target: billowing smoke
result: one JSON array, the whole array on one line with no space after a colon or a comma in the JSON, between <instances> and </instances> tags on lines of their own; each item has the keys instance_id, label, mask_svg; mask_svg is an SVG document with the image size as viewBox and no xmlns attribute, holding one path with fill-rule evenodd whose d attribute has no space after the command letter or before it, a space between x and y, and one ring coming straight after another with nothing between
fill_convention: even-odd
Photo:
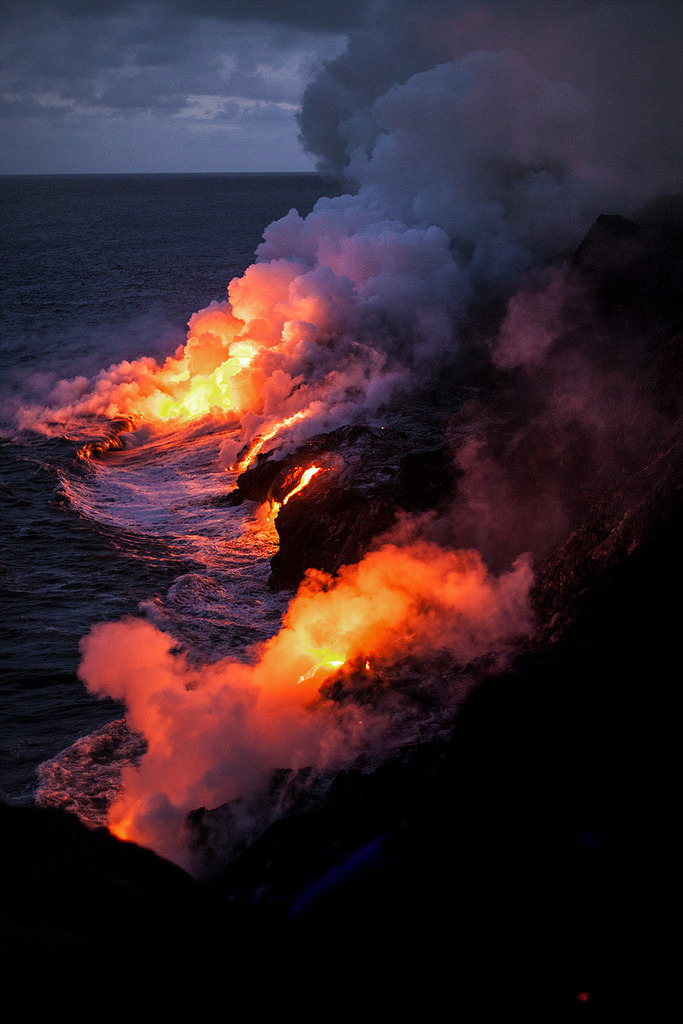
<instances>
[{"instance_id":1,"label":"billowing smoke","mask_svg":"<svg viewBox=\"0 0 683 1024\"><path fill-rule=\"evenodd\" d=\"M110 827L121 837L131 838L185 863L183 823L190 810L253 794L274 766L297 769L311 764L321 768L343 765L367 743L377 742L385 724L370 708L344 707L317 694L324 681L341 665L370 664L387 667L392 661L445 651L459 666L502 650L529 626L528 593L532 575L528 560L521 559L510 572L492 578L476 552L447 551L423 540L400 546L388 542L354 566L344 567L336 579L311 571L290 606L279 634L254 653L250 664L227 660L196 667L177 651L175 640L142 620L96 625L82 643L83 657L79 673L90 691L126 701L128 725L145 737L149 746L139 766L124 771L122 792L110 811Z\"/></svg>"},{"instance_id":2,"label":"billowing smoke","mask_svg":"<svg viewBox=\"0 0 683 1024\"><path fill-rule=\"evenodd\" d=\"M138 771L128 770L110 820L113 828L182 861L182 820L189 810L254 791L269 768L342 764L379 725L318 696L320 684L340 665L446 650L459 664L502 649L509 638L529 627L530 564L522 552L544 553L569 529L583 488L593 486L610 451L624 452L625 412L641 406L616 364L595 359L576 338L586 321L585 295L567 268L538 269L577 244L598 213L628 210L673 182L670 145L665 139L630 173L652 126L627 151L623 128L606 117L612 98L618 115L643 80L638 68L631 86L623 56L638 24L653 47L669 53L660 4L415 3L407 0L375 5L375 16L308 90L301 115L303 138L326 166L349 176L349 194L320 201L305 219L294 210L266 229L255 263L228 285L228 299L193 315L187 341L162 365L147 357L113 366L93 378L59 383L44 407L24 408L22 424L47 430L92 414L171 424L203 415L234 417L242 436L222 453L227 466L243 443L272 430L275 444L372 415L419 379L457 369L467 315L487 300L508 307L501 324L486 340L494 368L524 376L530 401L501 415L499 432L469 429L479 416L476 401L466 410L454 457L463 474L452 516L404 524L404 531L333 580L312 574L290 606L281 632L245 664L228 661L197 667L174 650L174 640L142 621L96 626L84 642L81 674L90 690L126 701L130 725L150 744ZM644 104L634 101L631 124L644 125Z\"/></svg>"},{"instance_id":3,"label":"billowing smoke","mask_svg":"<svg viewBox=\"0 0 683 1024\"><path fill-rule=\"evenodd\" d=\"M403 85L413 76L480 51L495 53L511 50L542 76L581 94L593 129L586 143L586 156L620 201L629 195L637 205L656 193L678 191L681 178L681 112L679 104L683 15L667 0L481 0L381 0L371 5L364 29L353 34L346 51L330 62L306 91L300 118L302 142L326 170L336 174L348 169L358 151L371 152L384 128L375 113L375 102L397 84Z\"/></svg>"},{"instance_id":4,"label":"billowing smoke","mask_svg":"<svg viewBox=\"0 0 683 1024\"><path fill-rule=\"evenodd\" d=\"M148 357L115 365L93 378L58 383L44 405L22 409L21 424L43 428L93 414L173 421L208 414L235 415L243 426L242 442L295 414L301 414L290 434L296 437L374 413L409 384L458 358L461 326L474 300L509 291L532 266L574 246L599 212L630 208L646 195L643 183L614 162L605 161L593 103L571 78L584 82L578 54L569 60L570 45L585 38L577 27L590 8L591 26L605 5L564 5L550 16L520 14L519 5L431 4L423 10L407 4L380 5L376 27L352 36L347 54L337 58L308 91L302 113L303 138L328 164L335 158L353 183L352 194L321 200L304 220L294 211L267 228L254 265L228 285L228 300L193 316L186 344L161 366ZM569 32L560 50L561 80L553 80L550 42L561 38L560 28ZM648 176L650 192L664 180Z\"/></svg>"}]
</instances>

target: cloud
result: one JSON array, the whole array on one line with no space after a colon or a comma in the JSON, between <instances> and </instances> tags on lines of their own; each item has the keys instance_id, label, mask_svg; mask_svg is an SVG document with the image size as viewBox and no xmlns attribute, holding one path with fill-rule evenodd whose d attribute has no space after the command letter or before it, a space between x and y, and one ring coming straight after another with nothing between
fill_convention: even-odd
<instances>
[{"instance_id":1,"label":"cloud","mask_svg":"<svg viewBox=\"0 0 683 1024\"><path fill-rule=\"evenodd\" d=\"M115 170L174 170L174 148L178 131L193 132L206 133L208 126L235 131L251 151L252 168L258 169L274 146L283 152L281 133L286 128L290 140L284 147L284 165L307 170L312 164L297 147L295 117L304 88L318 67L342 48L347 17L320 18L320 4L81 3L11 3L4 8L0 39L1 56L0 97L2 118L10 123L4 171L108 170L100 138L108 124L123 138L124 163L126 154L125 136L150 125L165 137L157 152L158 168L138 165L134 141L128 165ZM63 143L47 132L57 120L70 130ZM228 149L225 154L225 169L245 169L244 164L235 164ZM206 151L199 158L209 162L207 169L216 169L216 159ZM42 141L43 162L36 166L36 139ZM63 153L66 167L59 164Z\"/></svg>"},{"instance_id":2,"label":"cloud","mask_svg":"<svg viewBox=\"0 0 683 1024\"><path fill-rule=\"evenodd\" d=\"M77 126L63 147L55 137L44 137L44 152L68 153L74 170L98 170L99 140L88 129L116 118L129 119L131 131L145 119L164 125L183 111L183 128L228 122L219 109L223 97L234 97L242 103L231 124L251 146L257 164L275 142L265 121L287 125L290 136L288 166L313 167L312 158L295 152L295 109L278 110L277 103L300 106L301 138L308 153L335 172L347 165L353 152L371 150L381 131L372 106L392 85L478 50L516 52L537 73L581 92L591 106L597 157L623 179L639 170L668 190L675 189L682 157L680 93L683 17L680 6L664 0L555 0L551 2L508 0L402 0L323 3L318 0L230 0L210 2L127 2L123 0L39 3L35 0L7 0L2 6L0 95L13 126L6 146L5 170L37 169L31 143L55 117ZM192 117L192 96L210 97L217 117ZM173 136L167 133L158 156L172 162ZM264 101L247 116L244 103ZM235 169L226 151L225 170Z\"/></svg>"}]
</instances>

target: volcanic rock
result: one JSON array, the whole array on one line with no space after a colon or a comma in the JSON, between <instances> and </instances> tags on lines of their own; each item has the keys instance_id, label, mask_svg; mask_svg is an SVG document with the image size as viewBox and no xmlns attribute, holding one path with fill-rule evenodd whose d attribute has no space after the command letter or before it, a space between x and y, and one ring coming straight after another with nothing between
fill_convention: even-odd
<instances>
[{"instance_id":1,"label":"volcanic rock","mask_svg":"<svg viewBox=\"0 0 683 1024\"><path fill-rule=\"evenodd\" d=\"M246 499L260 502L281 501L294 484L298 475L315 462L319 462L327 470L335 466L338 471L342 463L330 457L330 453L341 452L356 454L363 449L362 442L376 438L374 432L364 425L343 427L331 432L312 437L294 451L279 457L277 451L259 454L254 465L242 472L237 479L237 490L231 495L232 503L238 503Z\"/></svg>"},{"instance_id":2,"label":"volcanic rock","mask_svg":"<svg viewBox=\"0 0 683 1024\"><path fill-rule=\"evenodd\" d=\"M681 281L683 277L683 197L677 196L660 200L646 209L635 222L619 215L602 215L597 219L576 251L573 264L587 282L612 320L627 322L638 327L655 345L664 336L681 331Z\"/></svg>"},{"instance_id":3,"label":"volcanic rock","mask_svg":"<svg viewBox=\"0 0 683 1024\"><path fill-rule=\"evenodd\" d=\"M297 588L306 570L313 568L333 575L344 565L354 564L360 560L374 538L383 533L395 522L395 507L383 498L364 498L356 492L338 487L327 488L324 480L310 493L280 509L275 522L280 538L279 550L271 560L270 586L276 590Z\"/></svg>"},{"instance_id":4,"label":"volcanic rock","mask_svg":"<svg viewBox=\"0 0 683 1024\"><path fill-rule=\"evenodd\" d=\"M0 806L1 864L0 938L4 969L17 979L28 969L45 984L58 976L62 981L81 976L85 986L126 950L125 958L134 968L137 961L151 971L163 964L188 966L205 957L213 960L219 921L225 923L198 884L179 868L146 849L117 840L104 829L90 830L73 815L56 809Z\"/></svg>"},{"instance_id":5,"label":"volcanic rock","mask_svg":"<svg viewBox=\"0 0 683 1024\"><path fill-rule=\"evenodd\" d=\"M452 446L444 444L427 451L410 452L403 456L400 463L395 500L400 507L408 511L421 511L431 509L438 509L453 497L457 478L463 473L454 464Z\"/></svg>"},{"instance_id":6,"label":"volcanic rock","mask_svg":"<svg viewBox=\"0 0 683 1024\"><path fill-rule=\"evenodd\" d=\"M277 452L260 455L256 463L237 478L237 490L230 498L231 504L247 499L262 502L281 503L300 480L305 470L314 465L320 469L305 488L277 511L275 525L279 535L279 550L271 561L270 585L274 590L296 589L308 568L335 574L342 565L358 562L374 541L394 524L398 510L417 511L439 508L452 494L457 475L449 445L421 448L437 428L422 423L410 432L392 423L378 430L364 425L350 425L312 438L292 452L279 457Z\"/></svg>"},{"instance_id":7,"label":"volcanic rock","mask_svg":"<svg viewBox=\"0 0 683 1024\"><path fill-rule=\"evenodd\" d=\"M270 500L273 486L277 477L283 470L283 464L274 460L270 461L266 458L258 457L255 465L251 467L239 476L237 482L237 489L231 496L235 505L246 499L263 502Z\"/></svg>"},{"instance_id":8,"label":"volcanic rock","mask_svg":"<svg viewBox=\"0 0 683 1024\"><path fill-rule=\"evenodd\" d=\"M580 608L593 600L596 592L619 589L617 582L624 574L638 574L667 550L673 565L680 564L683 523L683 425L680 421L651 461L614 493L602 496L586 518L561 547L537 569L532 597L544 624L538 638L556 638L582 620ZM618 606L623 606L623 594L618 594ZM660 594L652 594L653 600L659 599Z\"/></svg>"}]
</instances>

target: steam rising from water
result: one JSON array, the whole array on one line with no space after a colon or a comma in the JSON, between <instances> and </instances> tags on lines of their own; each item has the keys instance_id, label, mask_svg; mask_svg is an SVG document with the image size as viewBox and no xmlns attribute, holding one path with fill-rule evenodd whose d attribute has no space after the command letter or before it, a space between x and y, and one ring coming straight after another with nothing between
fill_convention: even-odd
<instances>
[{"instance_id":1,"label":"steam rising from water","mask_svg":"<svg viewBox=\"0 0 683 1024\"><path fill-rule=\"evenodd\" d=\"M21 409L20 424L46 430L95 414L176 421L208 414L237 417L242 425L242 443L294 414L300 417L288 432L295 438L373 414L397 392L453 360L459 348L459 327L473 300L509 290L531 266L576 242L608 201L608 182L590 157L590 111L587 99L572 85L548 80L515 52L477 52L416 74L379 96L370 108L376 135L370 148L352 147L348 167L358 185L356 193L319 201L305 220L293 211L267 228L255 263L228 285L229 302L214 304L191 317L186 343L161 366L149 358L120 363L92 378L59 382L45 404Z\"/></svg>"},{"instance_id":2,"label":"steam rising from water","mask_svg":"<svg viewBox=\"0 0 683 1024\"><path fill-rule=\"evenodd\" d=\"M547 77L550 61L537 32L523 54L499 44L488 50L486 36L498 40L514 5L507 5L500 22L491 21L491 7L464 6L463 20L442 18L454 5L430 4L412 67L407 45L396 49L397 68L382 63L365 93L350 87L342 105L341 72L351 58L342 57L311 87L301 121L310 146L330 163L343 164L354 183L354 193L319 201L305 220L294 211L267 227L254 264L228 285L228 301L213 304L190 318L187 341L162 366L149 357L114 365L93 378L59 382L43 404L20 409L20 425L53 432L97 414L171 426L202 415L233 420L241 435L224 446L223 463L231 464L240 448L261 434L293 442L317 431L370 416L412 384L456 364L465 317L477 301L510 296L534 267L577 243L596 215L646 198L642 188L598 159L591 102L574 83ZM338 666L446 651L459 664L503 649L510 638L529 628L530 561L514 557L552 542L567 524L563 490L547 484L542 510L526 535L518 527L518 503L507 473L475 438L459 450L466 506L457 526L497 569L493 576L475 551L455 551L445 524L412 524L412 538L385 544L333 580L312 572L290 606L281 631L243 664L229 659L198 667L176 651L174 639L145 622L134 620L95 626L83 643L82 677L90 691L126 701L130 728L142 733L150 744L138 770L127 769L111 817L112 828L183 862L182 821L189 810L252 792L272 767L335 766L354 754L381 723L318 697L319 686ZM501 369L543 369L562 325L569 283L562 271L553 271L535 288L526 283L512 299L502 329L491 345L491 359ZM559 359L543 383L547 401L534 425L604 422L603 391L615 382L606 372L598 382L586 362ZM378 37L384 58L409 24L400 20ZM367 36L351 40L349 55L371 53ZM613 417L604 444L619 434ZM468 38L478 40L474 52L462 52ZM415 15L409 2L393 9Z\"/></svg>"}]
</instances>

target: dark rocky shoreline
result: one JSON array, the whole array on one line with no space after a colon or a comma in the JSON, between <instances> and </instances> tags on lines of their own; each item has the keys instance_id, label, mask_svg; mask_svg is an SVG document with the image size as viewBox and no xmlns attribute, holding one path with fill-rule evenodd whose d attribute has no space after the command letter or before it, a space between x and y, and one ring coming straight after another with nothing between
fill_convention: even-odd
<instances>
[{"instance_id":1,"label":"dark rocky shoreline","mask_svg":"<svg viewBox=\"0 0 683 1024\"><path fill-rule=\"evenodd\" d=\"M157 857L56 811L3 807L3 944L16 971L39 959L65 971L76 961L94 966L108 962L122 946L191 970L222 963L233 982L278 976L297 989L341 988L340 1005L360 983L397 1006L416 998L428 1013L445 994L451 1011L517 1010L522 1019L614 1019L620 1007L646 1005L657 996L647 981L641 920L653 924L667 885L662 871L668 843L670 757L683 527L682 348L680 314L680 225L669 208L653 208L639 223L600 217L574 256L574 273L589 283L593 301L612 330L596 360L607 366L632 357L629 372L657 410L647 439L621 459L616 449L610 472L592 472L574 505L563 537L547 535L531 592L538 626L505 670L477 681L447 729L410 744L373 770L348 769L317 789L281 773L272 785L291 788L290 813L271 823L226 863L209 859L202 884ZM326 470L276 516L281 548L272 563L272 587L294 589L310 566L330 573L355 560L404 513L440 515L457 500L462 468L440 436L410 452L398 430L351 426L314 439L279 461L265 457L240 477L232 500L280 501L301 468L316 462ZM485 442L493 452L513 421L522 458L533 427L533 395L517 405L518 376L490 371L488 380L469 381L478 396L452 428L461 439L486 410ZM200 811L191 820L196 845L230 810ZM382 693L352 692L341 683L334 697L382 701ZM635 339L632 352L613 347L617 328ZM569 465L566 487L581 470Z\"/></svg>"}]
</instances>

